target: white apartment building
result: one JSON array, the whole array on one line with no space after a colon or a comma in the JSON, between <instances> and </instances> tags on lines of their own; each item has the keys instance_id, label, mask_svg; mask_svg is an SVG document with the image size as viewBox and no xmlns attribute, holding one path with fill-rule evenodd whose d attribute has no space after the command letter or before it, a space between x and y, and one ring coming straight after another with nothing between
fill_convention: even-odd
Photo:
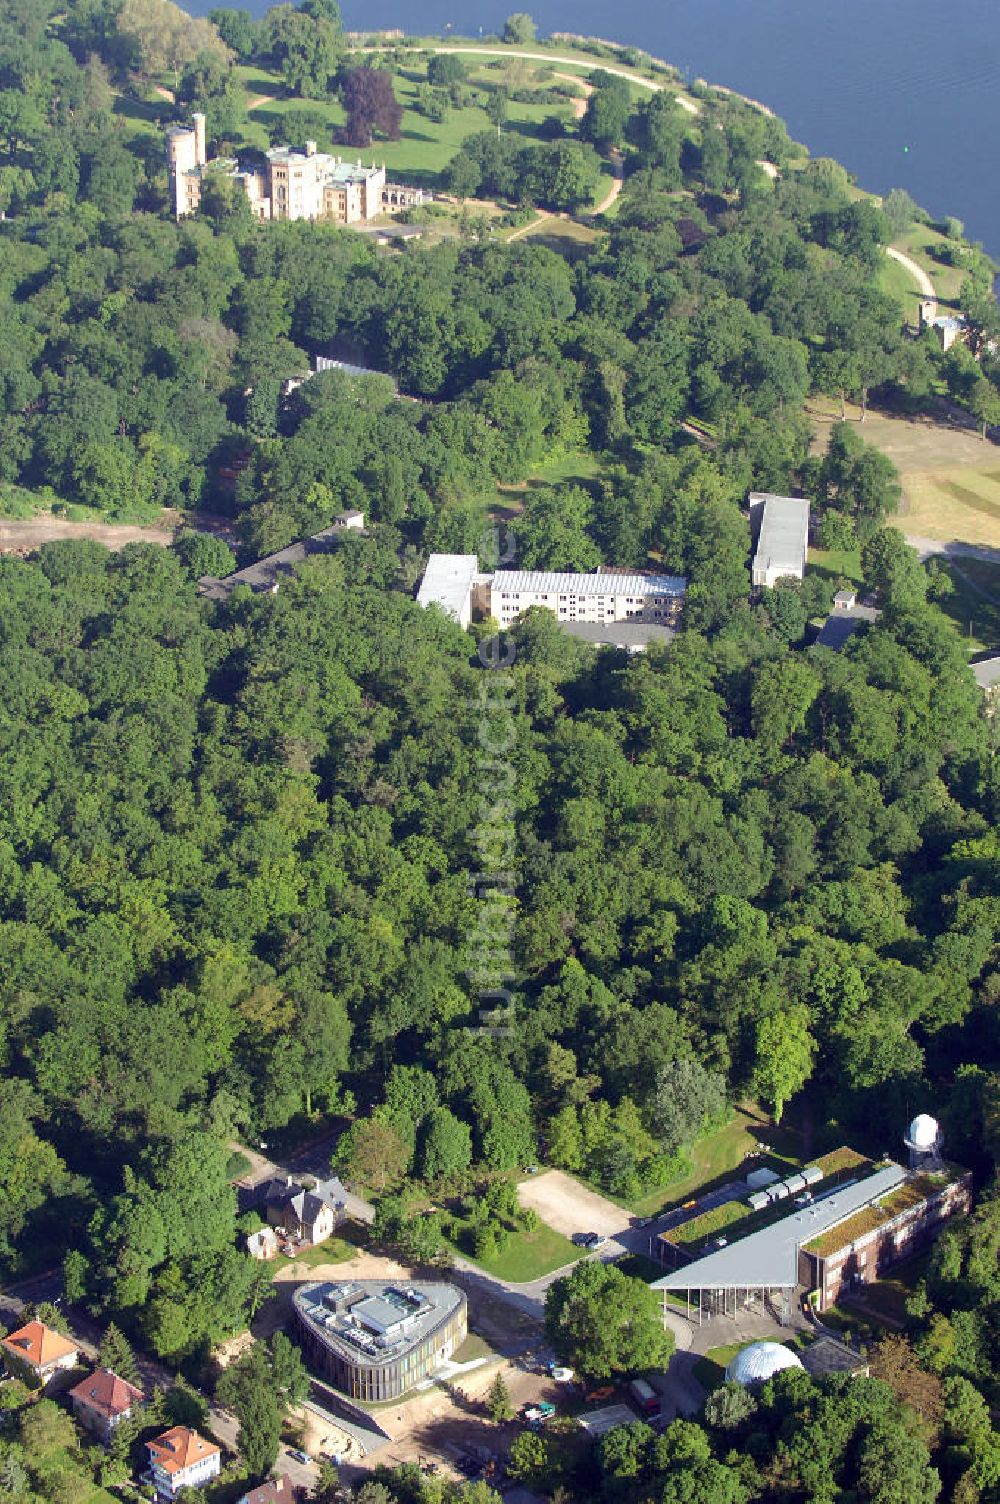
<instances>
[{"instance_id":1,"label":"white apartment building","mask_svg":"<svg viewBox=\"0 0 1000 1504\"><path fill-rule=\"evenodd\" d=\"M686 590L686 580L679 576L635 574L608 569L601 569L593 573L565 573L541 571L497 571L490 582L490 614L505 628L532 607L541 606L553 612L559 622L587 623L646 622L670 627L678 622Z\"/></svg>"}]
</instances>

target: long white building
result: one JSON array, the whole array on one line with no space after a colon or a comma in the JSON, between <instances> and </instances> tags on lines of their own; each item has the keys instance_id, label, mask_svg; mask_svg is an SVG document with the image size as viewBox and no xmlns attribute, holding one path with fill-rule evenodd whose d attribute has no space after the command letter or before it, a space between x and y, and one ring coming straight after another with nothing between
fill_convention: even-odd
<instances>
[{"instance_id":1,"label":"long white building","mask_svg":"<svg viewBox=\"0 0 1000 1504\"><path fill-rule=\"evenodd\" d=\"M809 502L803 498L789 498L766 493L751 493L749 497L751 517L760 516L760 526L752 567L752 583L754 587L773 588L779 578L803 578L808 546Z\"/></svg>"},{"instance_id":2,"label":"long white building","mask_svg":"<svg viewBox=\"0 0 1000 1504\"><path fill-rule=\"evenodd\" d=\"M598 623L641 621L671 626L678 621L686 590L686 581L683 577L663 575L643 575L602 569L592 573L563 573L539 571L496 571L490 583L490 614L505 628L532 607L541 606L551 610L559 621Z\"/></svg>"},{"instance_id":3,"label":"long white building","mask_svg":"<svg viewBox=\"0 0 1000 1504\"><path fill-rule=\"evenodd\" d=\"M480 574L475 555L431 554L416 599L421 606L437 605L464 627L469 627L473 606L484 616L491 616L505 629L532 607L543 607L551 611L559 622L576 627L585 624L594 629L618 623L655 628L652 637L678 624L686 589L686 579L677 576L645 575L607 568L591 573L565 573L541 571L498 571L492 575Z\"/></svg>"}]
</instances>

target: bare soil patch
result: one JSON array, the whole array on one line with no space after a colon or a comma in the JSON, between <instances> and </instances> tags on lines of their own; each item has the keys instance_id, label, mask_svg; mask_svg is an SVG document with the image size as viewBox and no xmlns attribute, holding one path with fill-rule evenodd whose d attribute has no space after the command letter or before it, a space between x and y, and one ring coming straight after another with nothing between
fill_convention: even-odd
<instances>
[{"instance_id":1,"label":"bare soil patch","mask_svg":"<svg viewBox=\"0 0 1000 1504\"><path fill-rule=\"evenodd\" d=\"M629 1227L629 1215L623 1208L584 1186L562 1171L550 1170L521 1182L517 1188L521 1204L535 1210L541 1219L551 1227L569 1237L581 1233L595 1232L612 1238Z\"/></svg>"}]
</instances>

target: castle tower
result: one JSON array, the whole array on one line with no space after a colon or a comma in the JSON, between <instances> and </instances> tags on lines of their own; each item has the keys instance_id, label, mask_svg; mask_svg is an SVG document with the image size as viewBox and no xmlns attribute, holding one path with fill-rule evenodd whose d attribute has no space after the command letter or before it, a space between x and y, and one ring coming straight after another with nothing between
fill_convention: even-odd
<instances>
[{"instance_id":1,"label":"castle tower","mask_svg":"<svg viewBox=\"0 0 1000 1504\"><path fill-rule=\"evenodd\" d=\"M195 112L192 116L195 140L195 163L199 166L204 166L207 160L206 137L206 118L203 113Z\"/></svg>"}]
</instances>

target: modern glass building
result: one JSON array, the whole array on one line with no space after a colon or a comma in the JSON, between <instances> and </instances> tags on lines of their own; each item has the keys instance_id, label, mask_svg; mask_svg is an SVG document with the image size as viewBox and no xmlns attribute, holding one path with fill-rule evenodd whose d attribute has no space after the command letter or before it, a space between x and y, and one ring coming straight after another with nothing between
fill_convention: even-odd
<instances>
[{"instance_id":1,"label":"modern glass building","mask_svg":"<svg viewBox=\"0 0 1000 1504\"><path fill-rule=\"evenodd\" d=\"M464 1291L447 1283L393 1284L376 1281L354 1281L341 1283L311 1283L298 1288L293 1299L298 1339L313 1370L347 1395L362 1402L396 1399L451 1357L467 1333L467 1303Z\"/></svg>"}]
</instances>

